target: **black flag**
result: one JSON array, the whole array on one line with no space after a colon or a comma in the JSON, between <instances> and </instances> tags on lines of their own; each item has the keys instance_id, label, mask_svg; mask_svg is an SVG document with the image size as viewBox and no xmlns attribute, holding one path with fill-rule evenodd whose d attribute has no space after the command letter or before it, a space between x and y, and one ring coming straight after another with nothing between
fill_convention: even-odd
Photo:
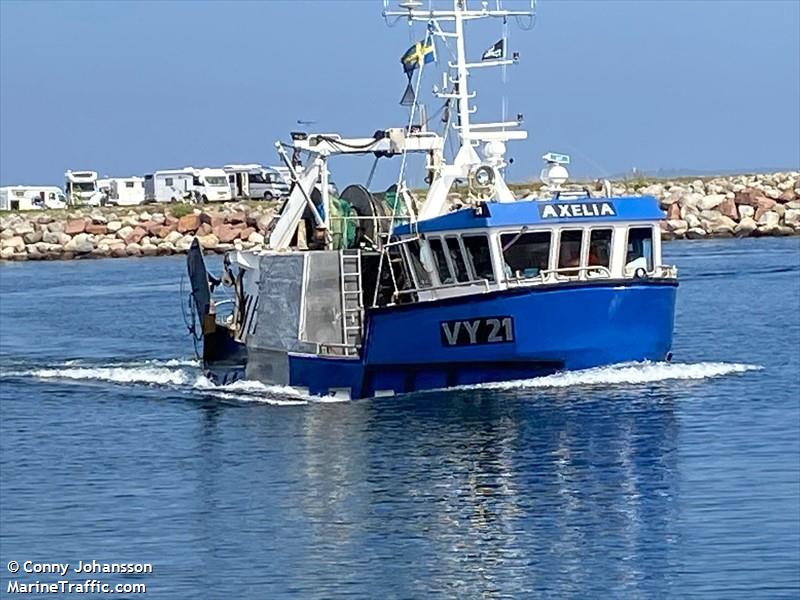
<instances>
[{"instance_id":1,"label":"black flag","mask_svg":"<svg viewBox=\"0 0 800 600\"><path fill-rule=\"evenodd\" d=\"M499 60L505 58L505 39L501 39L494 44L482 54L481 61L493 60Z\"/></svg>"}]
</instances>

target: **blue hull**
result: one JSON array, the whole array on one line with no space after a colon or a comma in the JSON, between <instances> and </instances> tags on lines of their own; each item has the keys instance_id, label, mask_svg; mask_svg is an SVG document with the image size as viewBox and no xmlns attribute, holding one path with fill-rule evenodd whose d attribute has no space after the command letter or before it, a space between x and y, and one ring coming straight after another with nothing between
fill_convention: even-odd
<instances>
[{"instance_id":1,"label":"blue hull","mask_svg":"<svg viewBox=\"0 0 800 600\"><path fill-rule=\"evenodd\" d=\"M367 310L365 339L362 356L356 359L289 353L289 385L306 388L313 394L343 393L353 398L402 393L460 385L536 377L562 370L580 369L628 361L664 360L671 348L677 283L661 281L628 281L587 282L570 285L528 287L437 301ZM213 379L224 383L243 376L244 370L221 365L206 364ZM500 336L496 322L491 332L477 335L478 325L486 330L484 320L499 321L510 318L508 332ZM472 338L463 326L459 332L459 320L472 326Z\"/></svg>"}]
</instances>

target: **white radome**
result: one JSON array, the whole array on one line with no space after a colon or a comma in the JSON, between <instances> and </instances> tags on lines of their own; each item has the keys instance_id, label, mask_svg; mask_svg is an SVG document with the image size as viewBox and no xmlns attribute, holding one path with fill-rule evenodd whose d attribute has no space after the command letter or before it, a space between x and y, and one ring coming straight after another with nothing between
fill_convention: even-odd
<instances>
[{"instance_id":1,"label":"white radome","mask_svg":"<svg viewBox=\"0 0 800 600\"><path fill-rule=\"evenodd\" d=\"M540 175L540 180L546 185L554 187L560 187L568 180L569 174L567 170L563 165L557 164L549 164L543 168Z\"/></svg>"}]
</instances>

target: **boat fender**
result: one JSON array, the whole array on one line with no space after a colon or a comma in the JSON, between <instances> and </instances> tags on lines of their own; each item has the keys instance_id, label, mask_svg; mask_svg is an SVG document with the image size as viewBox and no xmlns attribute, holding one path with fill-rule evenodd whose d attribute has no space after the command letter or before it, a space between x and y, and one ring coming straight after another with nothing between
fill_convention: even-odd
<instances>
[{"instance_id":1,"label":"boat fender","mask_svg":"<svg viewBox=\"0 0 800 600\"><path fill-rule=\"evenodd\" d=\"M634 278L636 279L640 279L645 280L649 277L647 272L644 268L640 267L634 271Z\"/></svg>"},{"instance_id":2,"label":"boat fender","mask_svg":"<svg viewBox=\"0 0 800 600\"><path fill-rule=\"evenodd\" d=\"M428 273L433 273L435 266L435 260L429 245L426 243L420 243L420 261L423 267Z\"/></svg>"}]
</instances>

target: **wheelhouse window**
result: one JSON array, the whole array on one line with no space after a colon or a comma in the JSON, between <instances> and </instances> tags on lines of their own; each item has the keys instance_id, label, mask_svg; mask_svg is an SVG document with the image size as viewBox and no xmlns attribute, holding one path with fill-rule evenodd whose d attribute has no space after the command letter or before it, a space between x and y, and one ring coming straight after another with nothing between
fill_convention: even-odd
<instances>
[{"instance_id":1,"label":"wheelhouse window","mask_svg":"<svg viewBox=\"0 0 800 600\"><path fill-rule=\"evenodd\" d=\"M632 275L637 269L642 268L649 272L653 270L653 231L652 227L633 227L628 230L626 259L625 264L625 275Z\"/></svg>"},{"instance_id":2,"label":"wheelhouse window","mask_svg":"<svg viewBox=\"0 0 800 600\"><path fill-rule=\"evenodd\" d=\"M470 235L462 237L462 239L472 271L476 279L494 282L495 278L492 263L491 252L487 235Z\"/></svg>"},{"instance_id":3,"label":"wheelhouse window","mask_svg":"<svg viewBox=\"0 0 800 600\"><path fill-rule=\"evenodd\" d=\"M421 260L420 243L418 239L405 244L411 266L419 288L426 288L431 286L431 281L429 272L426 269Z\"/></svg>"},{"instance_id":4,"label":"wheelhouse window","mask_svg":"<svg viewBox=\"0 0 800 600\"><path fill-rule=\"evenodd\" d=\"M613 229L595 229L590 232L590 237L588 259L588 267L604 267L609 270L611 264L611 259L612 239Z\"/></svg>"},{"instance_id":5,"label":"wheelhouse window","mask_svg":"<svg viewBox=\"0 0 800 600\"><path fill-rule=\"evenodd\" d=\"M548 270L551 240L551 232L539 232L502 234L500 238L504 261L504 271L507 277L518 278L525 278L536 277L543 271Z\"/></svg>"},{"instance_id":6,"label":"wheelhouse window","mask_svg":"<svg viewBox=\"0 0 800 600\"><path fill-rule=\"evenodd\" d=\"M560 238L559 249L558 264L559 274L568 276L578 274L581 263L581 250L583 234L583 230L566 230L561 232Z\"/></svg>"},{"instance_id":7,"label":"wheelhouse window","mask_svg":"<svg viewBox=\"0 0 800 600\"><path fill-rule=\"evenodd\" d=\"M455 271L456 280L459 282L466 282L470 280L470 278L460 244L457 237L448 236L445 240L447 245L448 250L452 266Z\"/></svg>"},{"instance_id":8,"label":"wheelhouse window","mask_svg":"<svg viewBox=\"0 0 800 600\"><path fill-rule=\"evenodd\" d=\"M440 282L444 284L454 283L454 278L450 270L443 246L441 240L437 238L430 238L428 241L429 246L433 255L438 271Z\"/></svg>"}]
</instances>

